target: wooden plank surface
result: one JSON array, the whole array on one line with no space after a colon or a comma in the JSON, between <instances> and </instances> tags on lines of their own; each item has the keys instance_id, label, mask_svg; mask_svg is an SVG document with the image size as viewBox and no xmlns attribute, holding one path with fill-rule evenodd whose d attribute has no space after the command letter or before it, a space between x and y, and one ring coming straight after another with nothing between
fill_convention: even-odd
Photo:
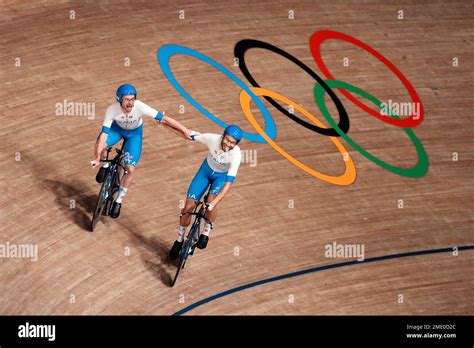
<instances>
[{"instance_id":1,"label":"wooden plank surface","mask_svg":"<svg viewBox=\"0 0 474 348\"><path fill-rule=\"evenodd\" d=\"M364 245L365 258L415 251L473 245L474 142L472 122L474 10L471 1L371 1L279 1L67 2L42 1L4 3L0 8L2 128L0 217L2 229L0 244L37 244L39 260L0 258L0 314L171 314L212 295L267 278L347 260L325 257L325 246L331 243ZM393 174L370 161L343 141L357 168L357 181L349 186L335 186L316 179L291 164L268 145L243 141L240 148L257 152L257 164L242 163L235 185L219 207L219 216L207 249L194 255L173 289L166 284L174 269L166 255L176 235L180 203L206 152L201 145L186 142L148 119L145 124L142 158L118 220L104 220L94 233L86 231L99 187L88 164L104 113L120 83L131 82L137 86L141 100L201 132L221 132L221 128L194 109L167 81L155 57L160 46L171 43L187 46L211 57L249 84L233 62L233 47L239 40L249 38L266 41L292 54L323 76L312 59L308 39L317 30L335 30L353 36L382 53L410 80L422 99L426 118L414 131L428 153L430 167L425 177L414 179ZM369 263L312 273L234 293L188 312L199 314L474 314L473 251L463 251L456 256L449 252ZM322 44L322 56L333 76L362 88L382 100L410 101L408 92L387 67L366 52L346 42L330 40ZM241 125L244 130L255 133L239 107L240 88L224 75L195 58L178 56L171 58L171 67L178 81L196 100L224 121ZM408 168L417 164L415 148L403 129L378 121L337 92L350 117L350 136L375 156L397 167ZM314 79L285 59L265 50L252 49L246 54L247 65L261 86L282 94L304 106L327 125L313 100ZM326 174L340 175L345 165L333 142L290 121L265 101L278 129L277 142L300 161ZM55 115L56 104L66 101L95 103L95 117ZM328 109L337 120L337 110L327 98ZM257 119L262 120L257 107L252 107ZM294 10L295 19L288 19L289 10ZM453 67L453 57L459 58L459 66ZM179 105L185 105L185 114L179 114ZM341 62L347 56L350 66L346 67ZM404 20L396 18L403 9ZM178 19L182 9L186 19ZM405 208L397 208L401 199Z\"/></svg>"}]
</instances>

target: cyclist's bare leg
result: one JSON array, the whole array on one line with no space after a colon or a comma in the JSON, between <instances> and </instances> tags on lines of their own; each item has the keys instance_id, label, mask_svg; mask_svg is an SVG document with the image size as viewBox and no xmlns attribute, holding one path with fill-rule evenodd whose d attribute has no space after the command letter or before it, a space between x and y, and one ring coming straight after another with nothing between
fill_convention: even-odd
<instances>
[{"instance_id":1,"label":"cyclist's bare leg","mask_svg":"<svg viewBox=\"0 0 474 348\"><path fill-rule=\"evenodd\" d=\"M207 221L204 222L201 236L199 240L198 248L202 249L206 247L207 245L207 241L209 237L211 231L213 227L213 223L214 223L217 217L217 207L213 207L212 211L207 210L205 215L206 219L210 221L210 223ZM212 194L209 194L207 198L206 202L211 202L215 199L216 195ZM204 237L204 236L208 238L206 239Z\"/></svg>"},{"instance_id":2,"label":"cyclist's bare leg","mask_svg":"<svg viewBox=\"0 0 474 348\"><path fill-rule=\"evenodd\" d=\"M196 206L197 202L196 200L190 199L186 199L185 205L181 212L181 214L192 212ZM191 220L191 215L187 214L186 215L182 215L180 218L180 226L185 227L186 227L190 224Z\"/></svg>"},{"instance_id":3,"label":"cyclist's bare leg","mask_svg":"<svg viewBox=\"0 0 474 348\"><path fill-rule=\"evenodd\" d=\"M126 194L128 189L132 182L133 178L133 173L135 169L135 167L130 165L125 165L125 169L127 173L123 175L118 193L116 197L115 202L119 203L123 203L122 202Z\"/></svg>"},{"instance_id":4,"label":"cyclist's bare leg","mask_svg":"<svg viewBox=\"0 0 474 348\"><path fill-rule=\"evenodd\" d=\"M217 207L214 207L212 211L207 211L205 217L213 223L214 223L217 217ZM210 193L207 199L207 202L212 202L217 195L211 194Z\"/></svg>"},{"instance_id":5,"label":"cyclist's bare leg","mask_svg":"<svg viewBox=\"0 0 474 348\"><path fill-rule=\"evenodd\" d=\"M133 178L133 173L135 169L135 167L131 165L125 165L125 168L127 172L128 173L124 175L121 182L121 186L126 187L124 188L129 188L132 182Z\"/></svg>"}]
</instances>

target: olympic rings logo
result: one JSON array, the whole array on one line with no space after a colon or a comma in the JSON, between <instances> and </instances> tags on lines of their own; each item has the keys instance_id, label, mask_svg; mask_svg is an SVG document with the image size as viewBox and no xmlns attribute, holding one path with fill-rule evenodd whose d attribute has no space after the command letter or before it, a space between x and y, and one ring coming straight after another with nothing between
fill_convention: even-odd
<instances>
[{"instance_id":1,"label":"olympic rings logo","mask_svg":"<svg viewBox=\"0 0 474 348\"><path fill-rule=\"evenodd\" d=\"M323 80L310 68L298 59L285 51L266 42L248 39L239 41L234 47L234 55L238 60L241 71L253 87L249 87L233 73L219 63L199 52L184 46L170 44L162 46L157 53L158 61L166 77L176 90L192 105L200 112L223 128L228 125L211 113L192 98L177 81L171 71L168 60L174 55L180 54L194 57L210 65L226 75L242 89L239 96L242 111L258 134L244 132L243 137L248 140L260 143L267 143L289 161L307 173L326 182L337 185L350 185L356 180L356 171L354 163L339 139L342 138L366 158L388 171L402 176L416 178L424 176L428 172L429 164L427 153L411 128L420 124L424 116L423 105L415 89L402 73L384 56L368 45L344 33L328 30L314 32L310 40L310 50L316 63L327 79ZM384 107L382 102L367 92L355 86L336 79L327 69L320 55L321 43L328 39L336 39L348 42L365 50L382 62L396 75L408 91L413 103L418 103L420 112L403 119L389 111L387 117L369 107L354 97L353 93L365 99L380 109ZM365 150L348 135L350 123L346 110L332 88L336 88L358 107L382 121L401 128L406 132L416 148L418 159L417 164L411 168L399 168L385 162ZM268 50L287 59L299 67L316 80L313 95L319 109L332 128L328 128L305 108L286 97L270 90L260 87L249 71L245 62L245 53L252 48L258 48ZM346 171L340 176L329 176L305 165L292 156L276 142L276 127L272 116L259 97L263 97L283 114L300 125L317 133L329 137L343 157ZM329 113L325 104L324 96L327 92L339 112L339 124L335 121ZM260 126L251 111L252 100L263 114L265 129ZM308 122L295 116L274 100L292 106L312 122Z\"/></svg>"}]
</instances>

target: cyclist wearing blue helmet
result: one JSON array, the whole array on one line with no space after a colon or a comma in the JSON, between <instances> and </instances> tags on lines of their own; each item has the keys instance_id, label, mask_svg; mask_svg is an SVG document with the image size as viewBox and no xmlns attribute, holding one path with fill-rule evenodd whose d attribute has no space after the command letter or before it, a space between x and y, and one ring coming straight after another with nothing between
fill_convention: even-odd
<instances>
[{"instance_id":1,"label":"cyclist wearing blue helmet","mask_svg":"<svg viewBox=\"0 0 474 348\"><path fill-rule=\"evenodd\" d=\"M231 125L226 127L222 135L218 134L205 133L203 134L195 133L191 135L191 139L202 143L207 146L209 151L200 168L194 177L188 189L186 202L181 214L192 211L197 203L202 197L210 185L209 195L207 199L208 205L206 216L213 224L217 216L217 205L222 200L229 190L237 174L241 161L241 151L238 144L242 138L242 130L237 125ZM177 258L182 247L185 231L191 220L191 216L187 214L180 217L180 225L178 231L178 238L174 243L170 251L170 258L173 260ZM200 236L197 247L201 249L206 248L209 238L209 234L211 230L211 224L205 222L203 232Z\"/></svg>"},{"instance_id":2,"label":"cyclist wearing blue helmet","mask_svg":"<svg viewBox=\"0 0 474 348\"><path fill-rule=\"evenodd\" d=\"M120 215L122 201L128 189L132 182L134 170L140 158L142 146L142 138L144 125L142 116L147 116L153 118L162 124L173 129L178 130L182 137L190 139L189 130L177 121L167 116L137 99L137 91L133 85L129 84L120 85L116 92L116 101L107 108L101 132L96 141L94 154L96 158L90 163L93 168L97 166L100 162L100 158L105 159L106 155L106 147L111 147L124 137L124 158L127 174L123 177L120 188L112 206L111 217L116 218ZM100 183L104 181L109 163L104 163L97 174L96 181Z\"/></svg>"}]
</instances>

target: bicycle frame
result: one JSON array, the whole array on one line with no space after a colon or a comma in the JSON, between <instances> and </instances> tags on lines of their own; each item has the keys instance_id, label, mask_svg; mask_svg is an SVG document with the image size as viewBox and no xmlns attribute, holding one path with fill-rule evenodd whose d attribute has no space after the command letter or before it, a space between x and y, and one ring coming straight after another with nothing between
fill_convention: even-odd
<instances>
[{"instance_id":1,"label":"bicycle frame","mask_svg":"<svg viewBox=\"0 0 474 348\"><path fill-rule=\"evenodd\" d=\"M123 150L125 142L126 141L123 141L120 149L116 148L115 147L116 155L112 160L109 160L109 156L110 152L115 148L111 147L107 147L107 151L106 159L100 161L104 163L107 162L112 163L112 165L108 167L111 168L114 164L119 166L126 172L125 166L122 163L124 155Z\"/></svg>"},{"instance_id":2,"label":"bicycle frame","mask_svg":"<svg viewBox=\"0 0 474 348\"><path fill-rule=\"evenodd\" d=\"M207 207L206 202L200 201L193 210L194 211L181 214L181 216L186 215L186 214L195 216L193 223L186 237L182 248L179 254L178 260L178 266L175 277L171 282L171 286L174 286L181 269L184 269L187 260L189 256L193 254L198 242L200 235L201 235L200 230L201 219L203 219L212 226L212 222L205 217L207 211ZM204 200L208 199L206 194L206 196Z\"/></svg>"},{"instance_id":3,"label":"bicycle frame","mask_svg":"<svg viewBox=\"0 0 474 348\"><path fill-rule=\"evenodd\" d=\"M123 141L120 149L115 148L116 154L113 159L109 159L109 155L113 148L108 146L107 151L106 159L101 161L102 163L109 162L110 164L107 171L105 179L100 190L98 198L92 218L91 229L93 231L99 220L101 215L108 215L112 205L113 199L119 189L122 177L121 172L122 169L126 175L127 173L123 161L124 154L123 149L125 141Z\"/></svg>"},{"instance_id":4,"label":"bicycle frame","mask_svg":"<svg viewBox=\"0 0 474 348\"><path fill-rule=\"evenodd\" d=\"M186 215L194 215L195 217L193 224L191 228L188 233L187 238L193 237L191 240L193 241L192 246L192 250L191 255L195 248L198 240L201 234L200 229L201 219L203 219L212 226L212 222L205 217L207 211L207 207L204 202L200 201L196 206L193 211L181 214L181 216Z\"/></svg>"},{"instance_id":5,"label":"bicycle frame","mask_svg":"<svg viewBox=\"0 0 474 348\"><path fill-rule=\"evenodd\" d=\"M111 178L110 179L109 185L113 185L111 193L112 198L117 191L120 186L121 181L122 177L120 174L120 167L124 172L124 174L127 174L127 170L126 170L124 165L122 164L124 155L123 150L124 145L125 141L123 141L120 150L117 148L115 148L116 153L115 157L111 160L109 160L109 155L113 148L108 146L106 160L101 160L102 163L107 162L111 163L108 170L107 178Z\"/></svg>"}]
</instances>

